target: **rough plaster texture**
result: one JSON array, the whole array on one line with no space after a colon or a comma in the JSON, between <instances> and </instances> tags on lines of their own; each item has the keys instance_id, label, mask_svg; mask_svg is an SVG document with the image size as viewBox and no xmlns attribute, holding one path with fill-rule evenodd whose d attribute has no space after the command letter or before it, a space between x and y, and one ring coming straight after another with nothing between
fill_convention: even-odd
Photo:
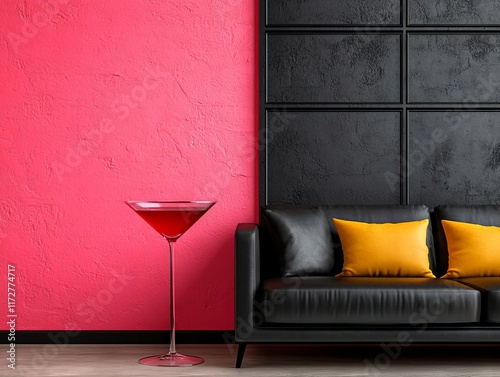
<instances>
[{"instance_id":1,"label":"rough plaster texture","mask_svg":"<svg viewBox=\"0 0 500 377\"><path fill-rule=\"evenodd\" d=\"M288 112L289 124L284 132L275 133L268 144L268 182L270 203L303 204L399 204L400 194L398 186L393 192L385 180L384 174L387 170L398 173L400 169L400 114L396 112L305 112ZM267 118L274 116L271 111Z\"/></svg>"},{"instance_id":2,"label":"rough plaster texture","mask_svg":"<svg viewBox=\"0 0 500 377\"><path fill-rule=\"evenodd\" d=\"M410 138L409 161L411 167L409 179L410 183L410 204L423 203L433 206L440 204L484 204L499 203L500 191L498 183L500 179L500 141L499 132L500 126L499 113L494 111L487 112L476 111L474 112L411 112L409 119Z\"/></svg>"},{"instance_id":3,"label":"rough plaster texture","mask_svg":"<svg viewBox=\"0 0 500 377\"><path fill-rule=\"evenodd\" d=\"M71 328L86 330L151 330L168 328L168 258L166 242L123 203L130 199L210 199L219 201L178 243L176 266L178 329L210 330L233 328L233 235L236 223L256 220L257 55L256 36L257 2L251 1L189 0L86 1L60 0L1 0L0 5L0 83L1 114L0 143L0 278L0 301L4 306L6 291L5 271L8 263L16 264L18 330L49 330Z\"/></svg>"},{"instance_id":4,"label":"rough plaster texture","mask_svg":"<svg viewBox=\"0 0 500 377\"><path fill-rule=\"evenodd\" d=\"M268 22L269 25L277 24L296 25L369 25L399 25L401 22L400 11L401 13L401 2L398 0L373 0L369 1L361 0L339 0L335 1L327 0L267 0Z\"/></svg>"},{"instance_id":5,"label":"rough plaster texture","mask_svg":"<svg viewBox=\"0 0 500 377\"><path fill-rule=\"evenodd\" d=\"M409 35L409 97L411 102L472 103L498 103L500 99L500 91L498 83L500 79L500 35L494 34L450 35L441 34L433 35L416 35Z\"/></svg>"},{"instance_id":6,"label":"rough plaster texture","mask_svg":"<svg viewBox=\"0 0 500 377\"><path fill-rule=\"evenodd\" d=\"M495 0L409 0L401 1L379 0L372 1L318 0L267 0L266 46L261 51L266 54L266 87L261 91L267 102L267 118L265 124L267 147L262 154L261 202L266 204L281 203L309 204L314 203L377 204L394 202L432 205L450 203L486 204L499 202L498 188L500 152L498 115L500 99L500 35L497 29L500 21L499 2ZM408 24L427 26L406 28L398 24L402 16L408 16ZM370 27L380 23L381 32ZM296 115L287 109L300 108ZM434 140L442 137L447 139L437 144ZM276 116L277 111L284 112L286 116ZM293 28L275 27L294 24ZM455 108L465 111L446 111ZM402 123L395 115L399 112Z\"/></svg>"},{"instance_id":7,"label":"rough plaster texture","mask_svg":"<svg viewBox=\"0 0 500 377\"><path fill-rule=\"evenodd\" d=\"M341 103L360 102L400 102L400 35L284 35L274 34L268 36L268 102L337 102Z\"/></svg>"},{"instance_id":8,"label":"rough plaster texture","mask_svg":"<svg viewBox=\"0 0 500 377\"><path fill-rule=\"evenodd\" d=\"M500 15L497 11L498 7L498 0L408 0L409 16L409 24L424 25L494 25L500 23Z\"/></svg>"}]
</instances>

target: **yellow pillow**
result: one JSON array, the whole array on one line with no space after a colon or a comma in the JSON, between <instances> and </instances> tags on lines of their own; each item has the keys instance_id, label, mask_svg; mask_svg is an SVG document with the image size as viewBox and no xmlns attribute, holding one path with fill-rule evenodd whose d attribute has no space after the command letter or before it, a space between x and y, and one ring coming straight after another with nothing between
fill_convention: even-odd
<instances>
[{"instance_id":1,"label":"yellow pillow","mask_svg":"<svg viewBox=\"0 0 500 377\"><path fill-rule=\"evenodd\" d=\"M449 259L448 272L441 278L485 277L490 276L500 276L500 227L488 226L446 220L442 220L442 224L445 232L448 248Z\"/></svg>"},{"instance_id":2,"label":"yellow pillow","mask_svg":"<svg viewBox=\"0 0 500 377\"><path fill-rule=\"evenodd\" d=\"M339 277L361 276L412 277L424 277L431 278L435 277L429 267L428 248L426 243L428 220L413 221L409 222L376 224L342 220L333 218L333 222L339 234L344 255L344 263L342 273L338 274Z\"/></svg>"}]
</instances>

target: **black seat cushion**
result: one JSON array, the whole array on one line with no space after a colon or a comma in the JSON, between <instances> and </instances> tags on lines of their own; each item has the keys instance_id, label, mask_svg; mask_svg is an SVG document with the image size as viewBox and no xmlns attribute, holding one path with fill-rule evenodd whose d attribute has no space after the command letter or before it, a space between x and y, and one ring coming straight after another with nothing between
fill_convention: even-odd
<instances>
[{"instance_id":1,"label":"black seat cushion","mask_svg":"<svg viewBox=\"0 0 500 377\"><path fill-rule=\"evenodd\" d=\"M500 323L500 277L477 277L473 278L467 278L457 279L456 281L460 282L480 291L482 295L482 314L484 321L498 323Z\"/></svg>"},{"instance_id":2,"label":"black seat cushion","mask_svg":"<svg viewBox=\"0 0 500 377\"><path fill-rule=\"evenodd\" d=\"M289 324L405 324L419 326L432 323L463 323L480 321L480 292L456 281L427 278L402 278L356 277L339 278L333 277L299 277L297 278L269 279L263 282L260 294L255 305L263 317L265 322Z\"/></svg>"}]
</instances>

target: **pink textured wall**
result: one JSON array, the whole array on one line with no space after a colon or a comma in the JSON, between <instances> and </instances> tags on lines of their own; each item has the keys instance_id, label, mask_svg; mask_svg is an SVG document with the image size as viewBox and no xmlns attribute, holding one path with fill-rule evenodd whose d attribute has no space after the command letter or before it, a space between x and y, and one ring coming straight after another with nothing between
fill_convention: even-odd
<instances>
[{"instance_id":1,"label":"pink textured wall","mask_svg":"<svg viewBox=\"0 0 500 377\"><path fill-rule=\"evenodd\" d=\"M176 263L178 329L217 330L233 329L233 236L236 223L255 220L257 203L257 166L255 145L257 134L257 65L256 24L257 2L248 0L39 0L1 0L0 5L0 115L0 234L1 304L5 305L7 263L16 265L18 330L49 330L71 328L86 330L152 330L168 328L168 255L166 242L124 204L125 200L217 199L218 203L179 241Z\"/></svg>"}]
</instances>

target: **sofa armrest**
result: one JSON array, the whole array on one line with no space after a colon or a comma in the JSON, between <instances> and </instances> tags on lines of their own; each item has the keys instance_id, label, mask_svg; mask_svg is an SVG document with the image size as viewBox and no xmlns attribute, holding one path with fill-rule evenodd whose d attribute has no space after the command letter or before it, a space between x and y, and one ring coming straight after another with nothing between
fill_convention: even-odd
<instances>
[{"instance_id":1,"label":"sofa armrest","mask_svg":"<svg viewBox=\"0 0 500 377\"><path fill-rule=\"evenodd\" d=\"M235 333L236 341L243 342L250 337L255 326L254 311L254 302L257 290L260 283L260 248L259 229L257 224L249 223L242 223L237 226L235 237Z\"/></svg>"}]
</instances>

